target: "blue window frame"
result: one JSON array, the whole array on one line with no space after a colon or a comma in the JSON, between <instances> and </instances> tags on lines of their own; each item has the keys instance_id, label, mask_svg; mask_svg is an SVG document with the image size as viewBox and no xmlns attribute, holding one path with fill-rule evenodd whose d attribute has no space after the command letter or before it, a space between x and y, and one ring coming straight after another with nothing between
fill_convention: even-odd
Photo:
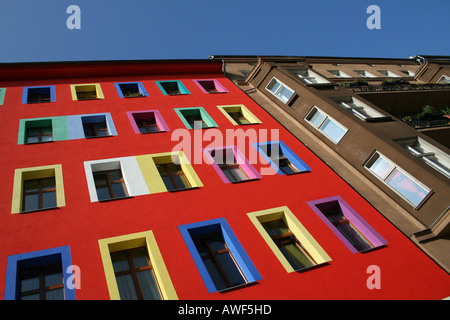
<instances>
[{"instance_id":1,"label":"blue window frame","mask_svg":"<svg viewBox=\"0 0 450 320\"><path fill-rule=\"evenodd\" d=\"M69 288L67 284L72 274L67 272L68 267L72 265L71 259L70 248L69 246L62 246L64 247L59 247L42 250L20 254L8 256L7 264L4 300L14 300L18 299L19 279L20 272L26 269L48 265L58 262L61 263L63 276L64 292L64 296L65 300L76 300L75 288Z\"/></svg>"},{"instance_id":2,"label":"blue window frame","mask_svg":"<svg viewBox=\"0 0 450 320\"><path fill-rule=\"evenodd\" d=\"M141 82L121 82L119 83L114 83L115 86L118 93L121 98L140 97L149 95L145 89Z\"/></svg>"},{"instance_id":3,"label":"blue window frame","mask_svg":"<svg viewBox=\"0 0 450 320\"><path fill-rule=\"evenodd\" d=\"M37 86L33 87L23 87L22 104L33 103L52 102L56 101L55 88L54 86Z\"/></svg>"},{"instance_id":4,"label":"blue window frame","mask_svg":"<svg viewBox=\"0 0 450 320\"><path fill-rule=\"evenodd\" d=\"M187 89L181 81L177 80L169 80L167 81L155 81L155 82L161 91L164 95L175 95L190 94L189 90Z\"/></svg>"},{"instance_id":5,"label":"blue window frame","mask_svg":"<svg viewBox=\"0 0 450 320\"><path fill-rule=\"evenodd\" d=\"M252 144L270 165L281 175L308 172L312 169L299 157L282 141L270 141L268 142L260 142Z\"/></svg>"},{"instance_id":6,"label":"blue window frame","mask_svg":"<svg viewBox=\"0 0 450 320\"><path fill-rule=\"evenodd\" d=\"M191 255L198 270L206 286L209 293L225 290L256 281L261 280L261 276L224 218L220 218L211 220L179 226L179 229ZM221 265L228 280L224 280L218 273L214 265L218 259ZM209 243L204 242L209 240Z\"/></svg>"}]
</instances>

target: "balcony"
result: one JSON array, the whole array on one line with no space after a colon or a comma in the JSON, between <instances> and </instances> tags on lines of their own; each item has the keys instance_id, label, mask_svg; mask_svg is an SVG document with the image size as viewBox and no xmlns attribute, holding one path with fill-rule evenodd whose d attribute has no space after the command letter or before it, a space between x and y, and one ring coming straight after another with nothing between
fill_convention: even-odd
<instances>
[{"instance_id":1,"label":"balcony","mask_svg":"<svg viewBox=\"0 0 450 320\"><path fill-rule=\"evenodd\" d=\"M365 81L347 82L340 83L342 87L351 89L355 92L375 92L398 91L412 91L435 90L450 90L450 84L446 83L440 83L418 84L413 84L403 80L395 80L393 81L385 81L377 85L369 83Z\"/></svg>"}]
</instances>

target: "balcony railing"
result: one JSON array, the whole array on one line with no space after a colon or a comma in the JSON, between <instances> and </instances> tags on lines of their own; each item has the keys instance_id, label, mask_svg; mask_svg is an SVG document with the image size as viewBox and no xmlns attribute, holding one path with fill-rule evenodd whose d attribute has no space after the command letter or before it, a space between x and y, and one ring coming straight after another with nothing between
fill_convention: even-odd
<instances>
[{"instance_id":1,"label":"balcony railing","mask_svg":"<svg viewBox=\"0 0 450 320\"><path fill-rule=\"evenodd\" d=\"M367 82L359 81L360 82L343 83L340 85L346 88L351 88L355 92L370 92L393 91L402 91L425 90L450 90L450 84L431 83L427 84L412 84L406 81L390 82L384 82L379 85L373 85Z\"/></svg>"},{"instance_id":2,"label":"balcony railing","mask_svg":"<svg viewBox=\"0 0 450 320\"><path fill-rule=\"evenodd\" d=\"M428 120L408 120L404 122L408 124L408 125L416 129L436 128L439 127L450 126L450 118L449 118L444 117L440 119Z\"/></svg>"}]
</instances>

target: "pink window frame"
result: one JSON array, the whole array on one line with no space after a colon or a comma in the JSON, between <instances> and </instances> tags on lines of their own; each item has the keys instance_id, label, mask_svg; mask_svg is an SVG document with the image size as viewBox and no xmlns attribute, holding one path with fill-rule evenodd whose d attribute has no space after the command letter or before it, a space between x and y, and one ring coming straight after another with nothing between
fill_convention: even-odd
<instances>
[{"instance_id":1,"label":"pink window frame","mask_svg":"<svg viewBox=\"0 0 450 320\"><path fill-rule=\"evenodd\" d=\"M209 94L210 93L203 88L203 86L198 82L203 81L213 81L216 88L220 93L228 93L228 91L218 80L214 79L196 79L198 80L193 80L196 85L200 88L203 93Z\"/></svg>"},{"instance_id":2,"label":"pink window frame","mask_svg":"<svg viewBox=\"0 0 450 320\"><path fill-rule=\"evenodd\" d=\"M210 147L202 149L205 156L208 161L213 167L220 177L224 183L231 183L222 171L219 166L211 155L211 151L216 150L232 149L236 161L240 166L245 173L246 173L250 180L257 179L261 179L262 177L260 173L254 168L248 160L237 147L238 146L232 146Z\"/></svg>"},{"instance_id":3,"label":"pink window frame","mask_svg":"<svg viewBox=\"0 0 450 320\"><path fill-rule=\"evenodd\" d=\"M162 132L169 131L171 131L170 130L159 111L157 110L145 110L141 111L132 111L126 112L129 119L134 132L137 134L141 134L137 124L133 115L136 114L154 113L155 119L156 122L159 128Z\"/></svg>"}]
</instances>

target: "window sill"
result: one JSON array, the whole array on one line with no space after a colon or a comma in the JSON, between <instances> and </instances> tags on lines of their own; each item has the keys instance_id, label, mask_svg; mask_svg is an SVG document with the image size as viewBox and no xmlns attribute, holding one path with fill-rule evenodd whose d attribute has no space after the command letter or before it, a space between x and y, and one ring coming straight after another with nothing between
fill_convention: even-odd
<instances>
[{"instance_id":1,"label":"window sill","mask_svg":"<svg viewBox=\"0 0 450 320\"><path fill-rule=\"evenodd\" d=\"M100 200L99 198L98 202L109 202L117 200L130 199L134 197L132 196L123 196L125 197L120 197L105 199Z\"/></svg>"},{"instance_id":2,"label":"window sill","mask_svg":"<svg viewBox=\"0 0 450 320\"><path fill-rule=\"evenodd\" d=\"M20 214L26 214L36 212L46 211L50 210L59 209L59 207L55 207L57 206L53 207L50 207L46 208L36 209L25 211L21 211Z\"/></svg>"},{"instance_id":3,"label":"window sill","mask_svg":"<svg viewBox=\"0 0 450 320\"><path fill-rule=\"evenodd\" d=\"M249 179L237 181L232 182L231 180L230 183L235 184L243 183L253 181L257 181L261 179L258 178L252 178L254 179Z\"/></svg>"},{"instance_id":4,"label":"window sill","mask_svg":"<svg viewBox=\"0 0 450 320\"><path fill-rule=\"evenodd\" d=\"M104 138L115 137L112 135L108 135L106 136L97 136L85 137L85 139L93 139L100 138Z\"/></svg>"},{"instance_id":5,"label":"window sill","mask_svg":"<svg viewBox=\"0 0 450 320\"><path fill-rule=\"evenodd\" d=\"M199 189L199 187L190 187L188 188L184 188L176 189L166 190L169 192L173 193L182 191L186 191L190 190Z\"/></svg>"},{"instance_id":6,"label":"window sill","mask_svg":"<svg viewBox=\"0 0 450 320\"><path fill-rule=\"evenodd\" d=\"M32 145L41 144L52 143L56 141L52 140L51 141L47 141L31 142L27 142L23 143L26 145Z\"/></svg>"}]
</instances>

